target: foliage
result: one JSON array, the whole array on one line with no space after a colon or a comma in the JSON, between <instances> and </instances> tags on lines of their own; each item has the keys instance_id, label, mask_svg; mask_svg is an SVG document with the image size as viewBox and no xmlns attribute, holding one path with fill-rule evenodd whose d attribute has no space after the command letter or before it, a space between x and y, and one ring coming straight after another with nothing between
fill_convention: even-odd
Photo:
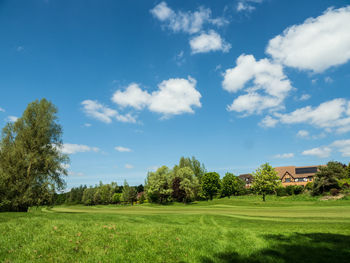
<instances>
[{"instance_id":1,"label":"foliage","mask_svg":"<svg viewBox=\"0 0 350 263\"><path fill-rule=\"evenodd\" d=\"M346 170L343 164L333 161L329 161L326 166L321 166L319 167L319 171L315 174L314 179L315 177L312 192L313 195L318 195L328 191L333 188L340 188L339 184L339 180L345 179L349 177Z\"/></svg>"},{"instance_id":2,"label":"foliage","mask_svg":"<svg viewBox=\"0 0 350 263\"><path fill-rule=\"evenodd\" d=\"M288 196L288 194L286 190L286 187L280 186L278 187L277 187L275 191L276 191L276 195L281 197L282 196Z\"/></svg>"},{"instance_id":3,"label":"foliage","mask_svg":"<svg viewBox=\"0 0 350 263\"><path fill-rule=\"evenodd\" d=\"M208 199L212 200L214 196L218 193L221 188L220 177L218 173L214 172L210 172L205 174L204 175L202 178L202 187L203 195L204 195L206 199Z\"/></svg>"},{"instance_id":4,"label":"foliage","mask_svg":"<svg viewBox=\"0 0 350 263\"><path fill-rule=\"evenodd\" d=\"M257 194L261 194L264 202L265 200L265 195L275 191L281 184L281 183L274 168L267 163L266 163L262 165L253 173L254 179L252 185L252 187Z\"/></svg>"},{"instance_id":5,"label":"foliage","mask_svg":"<svg viewBox=\"0 0 350 263\"><path fill-rule=\"evenodd\" d=\"M167 166L163 166L159 168L158 167L157 171L148 173L145 186L145 191L149 201L151 202L163 204L171 201L171 196L173 191L171 187L172 179L172 173Z\"/></svg>"},{"instance_id":6,"label":"foliage","mask_svg":"<svg viewBox=\"0 0 350 263\"><path fill-rule=\"evenodd\" d=\"M62 127L58 124L57 109L53 104L45 99L39 101L37 100L28 105L23 114L15 123L9 123L3 128L0 146L0 210L23 211L27 211L28 206L49 204L53 202L53 196L56 190L64 189L65 183L62 176L67 175L65 167L69 160L67 155L61 153L62 142Z\"/></svg>"},{"instance_id":7,"label":"foliage","mask_svg":"<svg viewBox=\"0 0 350 263\"><path fill-rule=\"evenodd\" d=\"M172 195L177 201L186 203L194 201L199 191L200 187L198 179L195 176L193 171L188 167L184 167L182 168L176 169L173 176L173 184L172 182L173 189L173 193Z\"/></svg>"},{"instance_id":8,"label":"foliage","mask_svg":"<svg viewBox=\"0 0 350 263\"><path fill-rule=\"evenodd\" d=\"M330 194L333 196L335 196L339 194L340 190L336 188L332 188L331 190L330 188Z\"/></svg>"},{"instance_id":9,"label":"foliage","mask_svg":"<svg viewBox=\"0 0 350 263\"><path fill-rule=\"evenodd\" d=\"M193 155L192 158L186 157L188 158L182 157L180 158L179 165L175 165L173 169L176 174L176 170L182 168L186 167L190 168L193 172L195 176L198 180L200 183L202 177L206 172L206 170L204 164L201 164Z\"/></svg>"},{"instance_id":10,"label":"foliage","mask_svg":"<svg viewBox=\"0 0 350 263\"><path fill-rule=\"evenodd\" d=\"M221 195L224 197L229 197L233 195L240 195L244 193L245 191L245 182L233 174L231 173L226 173L222 180L222 188Z\"/></svg>"},{"instance_id":11,"label":"foliage","mask_svg":"<svg viewBox=\"0 0 350 263\"><path fill-rule=\"evenodd\" d=\"M114 193L112 197L111 202L113 204L119 204L121 202L121 198L122 194L120 193Z\"/></svg>"},{"instance_id":12,"label":"foliage","mask_svg":"<svg viewBox=\"0 0 350 263\"><path fill-rule=\"evenodd\" d=\"M297 195L303 192L304 187L300 185L289 185L285 187L286 189L287 194L290 195Z\"/></svg>"},{"instance_id":13,"label":"foliage","mask_svg":"<svg viewBox=\"0 0 350 263\"><path fill-rule=\"evenodd\" d=\"M136 187L130 187L127 182L126 179L124 182L122 195L121 197L121 201L125 203L130 203L132 206L137 199L137 192L135 188Z\"/></svg>"}]
</instances>

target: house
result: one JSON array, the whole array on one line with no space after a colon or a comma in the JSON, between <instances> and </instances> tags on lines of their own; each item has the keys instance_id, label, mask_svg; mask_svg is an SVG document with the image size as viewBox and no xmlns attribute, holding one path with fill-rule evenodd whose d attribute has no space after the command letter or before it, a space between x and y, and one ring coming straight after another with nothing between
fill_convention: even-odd
<instances>
[{"instance_id":1,"label":"house","mask_svg":"<svg viewBox=\"0 0 350 263\"><path fill-rule=\"evenodd\" d=\"M283 186L294 185L300 185L304 186L309 182L313 182L314 178L313 178L318 169L319 166L304 166L300 167L292 166L284 166L282 167L275 167L277 174L281 181ZM245 185L246 188L250 188L254 178L251 174L242 174L238 176L238 177L243 180L246 184Z\"/></svg>"},{"instance_id":2,"label":"house","mask_svg":"<svg viewBox=\"0 0 350 263\"><path fill-rule=\"evenodd\" d=\"M319 166L304 166L300 167L292 166L284 166L282 167L275 167L276 172L277 171L278 175L281 180L283 186L294 185L300 185L305 186L308 182L312 182L314 180L314 176L317 171Z\"/></svg>"},{"instance_id":3,"label":"house","mask_svg":"<svg viewBox=\"0 0 350 263\"><path fill-rule=\"evenodd\" d=\"M253 176L250 174L242 174L238 176L239 178L245 182L245 186L246 188L250 188L251 184L253 180Z\"/></svg>"}]
</instances>

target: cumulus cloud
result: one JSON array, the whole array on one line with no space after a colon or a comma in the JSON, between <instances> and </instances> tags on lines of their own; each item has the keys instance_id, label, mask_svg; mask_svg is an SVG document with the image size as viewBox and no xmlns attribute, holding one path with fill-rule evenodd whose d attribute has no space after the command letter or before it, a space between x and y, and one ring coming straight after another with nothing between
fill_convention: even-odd
<instances>
[{"instance_id":1,"label":"cumulus cloud","mask_svg":"<svg viewBox=\"0 0 350 263\"><path fill-rule=\"evenodd\" d=\"M271 127L275 127L278 122L278 120L273 118L270 116L266 116L259 124L260 126L269 128Z\"/></svg>"},{"instance_id":2,"label":"cumulus cloud","mask_svg":"<svg viewBox=\"0 0 350 263\"><path fill-rule=\"evenodd\" d=\"M190 39L190 46L192 50L192 54L201 53L206 53L212 51L219 51L228 52L231 47L231 45L223 40L219 34L212 30L211 30L207 33L202 32L201 34Z\"/></svg>"},{"instance_id":3,"label":"cumulus cloud","mask_svg":"<svg viewBox=\"0 0 350 263\"><path fill-rule=\"evenodd\" d=\"M241 12L245 11L246 12L250 12L256 9L254 5L252 4L260 3L264 0L239 0L236 7L237 12Z\"/></svg>"},{"instance_id":4,"label":"cumulus cloud","mask_svg":"<svg viewBox=\"0 0 350 263\"><path fill-rule=\"evenodd\" d=\"M302 152L302 155L315 156L321 158L325 158L329 157L332 151L332 149L328 147L324 146L325 147L317 147L312 149L306 150Z\"/></svg>"},{"instance_id":5,"label":"cumulus cloud","mask_svg":"<svg viewBox=\"0 0 350 263\"><path fill-rule=\"evenodd\" d=\"M148 91L144 91L137 85L133 84L127 87L124 91L120 90L116 91L112 99L115 103L123 107L132 107L138 110L147 107L150 111L162 114L166 117L172 115L176 115L186 113L194 113L193 107L201 107L200 99L201 95L195 88L196 84L196 80L190 77L187 79L177 78L165 80L158 85L158 89L150 93Z\"/></svg>"},{"instance_id":6,"label":"cumulus cloud","mask_svg":"<svg viewBox=\"0 0 350 263\"><path fill-rule=\"evenodd\" d=\"M61 148L62 153L67 154L73 154L81 152L99 152L100 150L100 149L96 147L92 147L85 145L76 144L64 143L62 149Z\"/></svg>"},{"instance_id":7,"label":"cumulus cloud","mask_svg":"<svg viewBox=\"0 0 350 263\"><path fill-rule=\"evenodd\" d=\"M312 97L308 94L304 94L298 99L301 101L305 101L311 98Z\"/></svg>"},{"instance_id":8,"label":"cumulus cloud","mask_svg":"<svg viewBox=\"0 0 350 263\"><path fill-rule=\"evenodd\" d=\"M335 141L330 145L336 148L341 153L343 157L350 157L350 139L346 140L339 140Z\"/></svg>"},{"instance_id":9,"label":"cumulus cloud","mask_svg":"<svg viewBox=\"0 0 350 263\"><path fill-rule=\"evenodd\" d=\"M238 96L227 109L230 111L235 111L244 113L245 115L258 114L267 109L271 110L275 110L283 108L283 102L292 88L291 83L284 73L281 65L272 62L266 58L256 61L253 55L247 55L243 54L236 60L236 67L227 69L223 75L224 79L222 83L223 88L229 92L234 93L243 90L246 94Z\"/></svg>"},{"instance_id":10,"label":"cumulus cloud","mask_svg":"<svg viewBox=\"0 0 350 263\"><path fill-rule=\"evenodd\" d=\"M316 107L307 106L296 110L290 113L284 114L278 113L274 113L275 117L279 119L279 122L287 124L293 124L304 123L312 125L319 128L323 128L330 129L335 128L337 132L341 133L345 131L350 128L350 113L349 115L350 102L342 98L338 98L322 103Z\"/></svg>"},{"instance_id":11,"label":"cumulus cloud","mask_svg":"<svg viewBox=\"0 0 350 263\"><path fill-rule=\"evenodd\" d=\"M108 107L102 104L95 100L85 100L81 103L83 106L83 111L89 116L103 122L107 123L111 123L113 119L115 119L119 121L124 122L136 123L136 120L134 116L133 116L129 113L124 115L120 114L115 110Z\"/></svg>"},{"instance_id":12,"label":"cumulus cloud","mask_svg":"<svg viewBox=\"0 0 350 263\"><path fill-rule=\"evenodd\" d=\"M116 146L115 149L116 150L119 152L130 152L133 151L129 148L124 147L120 146Z\"/></svg>"},{"instance_id":13,"label":"cumulus cloud","mask_svg":"<svg viewBox=\"0 0 350 263\"><path fill-rule=\"evenodd\" d=\"M282 34L277 36L270 40L266 50L275 60L284 65L302 70L310 70L314 72L319 73L331 67L343 64L350 60L350 32L349 28L350 22L350 6L337 9L329 8L321 15L315 18L310 18L299 25L294 25L286 29Z\"/></svg>"},{"instance_id":14,"label":"cumulus cloud","mask_svg":"<svg viewBox=\"0 0 350 263\"><path fill-rule=\"evenodd\" d=\"M309 132L305 130L299 130L297 134L298 137L304 138L309 136Z\"/></svg>"},{"instance_id":15,"label":"cumulus cloud","mask_svg":"<svg viewBox=\"0 0 350 263\"><path fill-rule=\"evenodd\" d=\"M0 107L0 112L5 112L5 109L4 109Z\"/></svg>"},{"instance_id":16,"label":"cumulus cloud","mask_svg":"<svg viewBox=\"0 0 350 263\"><path fill-rule=\"evenodd\" d=\"M274 156L274 158L283 159L293 158L294 157L294 153L286 153L282 154L278 154Z\"/></svg>"},{"instance_id":17,"label":"cumulus cloud","mask_svg":"<svg viewBox=\"0 0 350 263\"><path fill-rule=\"evenodd\" d=\"M209 8L200 7L197 11L191 12L175 11L168 7L167 2L161 2L152 9L150 11L152 15L163 23L163 24L174 32L184 32L190 34L199 33L202 29L204 24L214 25L217 26L221 26L227 23L225 19L221 17L213 19Z\"/></svg>"}]
</instances>

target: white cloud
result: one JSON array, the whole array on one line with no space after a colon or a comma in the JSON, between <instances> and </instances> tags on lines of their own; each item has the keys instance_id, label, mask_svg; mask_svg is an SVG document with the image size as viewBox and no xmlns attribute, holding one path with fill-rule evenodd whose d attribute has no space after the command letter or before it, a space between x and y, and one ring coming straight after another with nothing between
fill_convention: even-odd
<instances>
[{"instance_id":1,"label":"white cloud","mask_svg":"<svg viewBox=\"0 0 350 263\"><path fill-rule=\"evenodd\" d=\"M120 146L116 146L115 149L116 150L119 152L130 152L133 151L129 148L124 147Z\"/></svg>"},{"instance_id":2,"label":"white cloud","mask_svg":"<svg viewBox=\"0 0 350 263\"><path fill-rule=\"evenodd\" d=\"M17 52L21 52L25 49L24 48L23 46L19 46L16 48Z\"/></svg>"},{"instance_id":3,"label":"white cloud","mask_svg":"<svg viewBox=\"0 0 350 263\"><path fill-rule=\"evenodd\" d=\"M112 101L123 107L129 106L134 107L134 108L139 110L145 107L149 102L151 96L150 95L147 91L142 91L138 84L134 83L131 83L124 91L118 90L113 94Z\"/></svg>"},{"instance_id":4,"label":"white cloud","mask_svg":"<svg viewBox=\"0 0 350 263\"><path fill-rule=\"evenodd\" d=\"M202 32L201 34L190 39L190 45L193 54L200 53L206 53L212 51L219 51L228 52L231 47L231 45L223 40L219 34L212 30L211 30L207 33Z\"/></svg>"},{"instance_id":5,"label":"white cloud","mask_svg":"<svg viewBox=\"0 0 350 263\"><path fill-rule=\"evenodd\" d=\"M244 12L242 11L250 12L256 9L254 5L253 7L253 4L260 3L264 2L262 1L264 0L241 0L237 2L236 11L239 12Z\"/></svg>"},{"instance_id":6,"label":"white cloud","mask_svg":"<svg viewBox=\"0 0 350 263\"><path fill-rule=\"evenodd\" d=\"M319 147L308 150L303 151L302 154L303 155L315 156L321 158L325 158L329 157L332 150L331 148L324 146L326 147Z\"/></svg>"},{"instance_id":7,"label":"white cloud","mask_svg":"<svg viewBox=\"0 0 350 263\"><path fill-rule=\"evenodd\" d=\"M131 169L135 167L134 166L130 164L125 164L125 168L127 169Z\"/></svg>"},{"instance_id":8,"label":"white cloud","mask_svg":"<svg viewBox=\"0 0 350 263\"><path fill-rule=\"evenodd\" d=\"M333 100L322 103L316 107L307 106L296 110L292 112L287 114L275 113L275 117L278 118L281 123L290 124L306 123L315 126L319 128L326 128L328 129L335 128L339 133L347 129L350 125L350 118L349 114L350 102L342 98L333 99Z\"/></svg>"},{"instance_id":9,"label":"white cloud","mask_svg":"<svg viewBox=\"0 0 350 263\"><path fill-rule=\"evenodd\" d=\"M85 175L81 172L76 172L70 171L69 170L68 175L73 176L79 176L80 177Z\"/></svg>"},{"instance_id":10,"label":"white cloud","mask_svg":"<svg viewBox=\"0 0 350 263\"><path fill-rule=\"evenodd\" d=\"M18 119L18 117L14 116L9 116L4 120L7 122L16 122Z\"/></svg>"},{"instance_id":11,"label":"white cloud","mask_svg":"<svg viewBox=\"0 0 350 263\"><path fill-rule=\"evenodd\" d=\"M4 109L0 107L0 112L5 112L5 109Z\"/></svg>"},{"instance_id":12,"label":"white cloud","mask_svg":"<svg viewBox=\"0 0 350 263\"><path fill-rule=\"evenodd\" d=\"M328 8L322 15L315 18L309 18L302 24L298 25L294 25L288 28L281 34L270 40L266 52L272 56L277 61L287 66L297 68L301 70L310 70L319 73L331 67L346 63L350 58L350 32L349 28L350 22L350 6L337 9Z\"/></svg>"},{"instance_id":13,"label":"white cloud","mask_svg":"<svg viewBox=\"0 0 350 263\"><path fill-rule=\"evenodd\" d=\"M67 154L74 154L80 152L99 152L100 150L100 149L96 147L92 147L85 145L76 144L64 143L62 149L62 153Z\"/></svg>"},{"instance_id":14,"label":"white cloud","mask_svg":"<svg viewBox=\"0 0 350 263\"><path fill-rule=\"evenodd\" d=\"M85 100L81 103L83 106L83 111L89 116L106 123L111 123L114 118L119 121L124 122L136 123L136 120L134 116L133 116L129 113L124 115L120 114L115 110L103 105L97 101L91 100Z\"/></svg>"},{"instance_id":15,"label":"white cloud","mask_svg":"<svg viewBox=\"0 0 350 263\"><path fill-rule=\"evenodd\" d=\"M137 85L132 86L132 91L130 91L130 85L126 90L122 91L118 90L113 96L113 101L123 107L129 106L139 110L146 107L151 111L162 114L166 117L172 115L187 113L193 113L194 111L191 107L201 107L200 99L201 95L195 88L196 84L196 80L190 77L187 79L178 78L165 80L160 83L157 90L150 93L144 91Z\"/></svg>"},{"instance_id":16,"label":"white cloud","mask_svg":"<svg viewBox=\"0 0 350 263\"><path fill-rule=\"evenodd\" d=\"M311 98L312 97L308 94L304 94L298 99L301 101L305 101Z\"/></svg>"},{"instance_id":17,"label":"white cloud","mask_svg":"<svg viewBox=\"0 0 350 263\"><path fill-rule=\"evenodd\" d=\"M228 111L235 111L245 113L246 116L255 113L261 113L264 109L275 110L283 108L283 102L292 88L291 84L287 77L284 75L282 66L274 63L267 59L255 60L254 56L242 54L236 61L236 67L229 69L227 69L223 75L224 79L222 85L224 89L230 92L235 93L241 90L245 90L246 94L238 96L233 102L232 105L228 106Z\"/></svg>"},{"instance_id":18,"label":"white cloud","mask_svg":"<svg viewBox=\"0 0 350 263\"><path fill-rule=\"evenodd\" d=\"M325 83L328 83L329 84L333 82L333 79L330 77L328 76L324 78Z\"/></svg>"},{"instance_id":19,"label":"white cloud","mask_svg":"<svg viewBox=\"0 0 350 263\"><path fill-rule=\"evenodd\" d=\"M84 126L85 127L91 127L93 125L89 123L85 123Z\"/></svg>"},{"instance_id":20,"label":"white cloud","mask_svg":"<svg viewBox=\"0 0 350 263\"><path fill-rule=\"evenodd\" d=\"M117 115L117 111L109 108L103 105L96 101L90 100L84 100L82 103L84 112L89 116L99 120L106 123L110 123L112 122L112 118L116 116Z\"/></svg>"},{"instance_id":21,"label":"white cloud","mask_svg":"<svg viewBox=\"0 0 350 263\"><path fill-rule=\"evenodd\" d=\"M282 154L278 154L274 156L274 158L283 159L292 158L294 157L294 153L286 153Z\"/></svg>"},{"instance_id":22,"label":"white cloud","mask_svg":"<svg viewBox=\"0 0 350 263\"><path fill-rule=\"evenodd\" d=\"M191 12L175 11L168 7L167 2L161 2L152 9L150 11L153 16L159 20L164 23L164 25L170 29L174 32L184 32L190 34L199 33L202 29L204 24L209 24L217 26L221 26L228 23L225 19L221 17L213 19L211 15L211 9L207 8L200 7L197 11Z\"/></svg>"},{"instance_id":23,"label":"white cloud","mask_svg":"<svg viewBox=\"0 0 350 263\"><path fill-rule=\"evenodd\" d=\"M278 122L279 121L275 119L270 116L266 116L259 124L260 126L265 127L275 127Z\"/></svg>"},{"instance_id":24,"label":"white cloud","mask_svg":"<svg viewBox=\"0 0 350 263\"><path fill-rule=\"evenodd\" d=\"M299 130L297 134L298 137L304 138L309 136L309 132L305 130Z\"/></svg>"},{"instance_id":25,"label":"white cloud","mask_svg":"<svg viewBox=\"0 0 350 263\"><path fill-rule=\"evenodd\" d=\"M336 148L337 148L338 151L341 152L343 157L350 157L350 139L346 140L339 140L335 141L330 145L332 146Z\"/></svg>"}]
</instances>

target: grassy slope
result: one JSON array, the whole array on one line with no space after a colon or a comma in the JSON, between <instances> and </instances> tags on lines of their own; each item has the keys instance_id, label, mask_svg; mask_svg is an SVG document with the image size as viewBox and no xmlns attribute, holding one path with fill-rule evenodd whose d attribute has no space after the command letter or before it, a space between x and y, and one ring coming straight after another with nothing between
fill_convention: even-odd
<instances>
[{"instance_id":1,"label":"grassy slope","mask_svg":"<svg viewBox=\"0 0 350 263\"><path fill-rule=\"evenodd\" d=\"M164 262L338 262L350 262L350 201L343 200L333 201L319 201L313 198L283 198L270 197L265 204L255 197L237 197L187 205L177 204L166 206L160 206L147 204L133 207L99 206L95 207L75 206L63 206L26 213L0 213L0 262Z\"/></svg>"}]
</instances>

